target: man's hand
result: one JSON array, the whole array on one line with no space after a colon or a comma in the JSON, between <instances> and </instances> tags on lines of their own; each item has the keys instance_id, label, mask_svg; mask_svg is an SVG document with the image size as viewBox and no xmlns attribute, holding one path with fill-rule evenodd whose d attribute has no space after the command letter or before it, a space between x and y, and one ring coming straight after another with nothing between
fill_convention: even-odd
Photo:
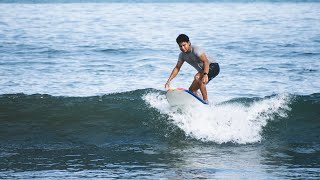
<instances>
[{"instance_id":1,"label":"man's hand","mask_svg":"<svg viewBox=\"0 0 320 180\"><path fill-rule=\"evenodd\" d=\"M202 79L202 83L205 84L209 83L208 82L208 75L203 75Z\"/></svg>"},{"instance_id":2,"label":"man's hand","mask_svg":"<svg viewBox=\"0 0 320 180\"><path fill-rule=\"evenodd\" d=\"M166 82L165 87L167 91L170 87L170 82Z\"/></svg>"}]
</instances>

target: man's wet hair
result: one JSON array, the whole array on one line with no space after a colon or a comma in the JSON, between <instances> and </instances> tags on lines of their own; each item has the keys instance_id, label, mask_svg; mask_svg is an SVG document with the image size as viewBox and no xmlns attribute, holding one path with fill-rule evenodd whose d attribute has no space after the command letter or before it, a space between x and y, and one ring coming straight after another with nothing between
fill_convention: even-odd
<instances>
[{"instance_id":1,"label":"man's wet hair","mask_svg":"<svg viewBox=\"0 0 320 180\"><path fill-rule=\"evenodd\" d=\"M184 34L180 34L176 39L177 44L179 44L183 42L189 42L189 37L188 36Z\"/></svg>"}]
</instances>

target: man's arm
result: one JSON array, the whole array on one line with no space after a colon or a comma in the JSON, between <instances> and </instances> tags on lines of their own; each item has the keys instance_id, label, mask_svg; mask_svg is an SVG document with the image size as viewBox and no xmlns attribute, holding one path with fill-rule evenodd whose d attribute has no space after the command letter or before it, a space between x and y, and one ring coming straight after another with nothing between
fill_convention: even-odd
<instances>
[{"instance_id":1,"label":"man's arm","mask_svg":"<svg viewBox=\"0 0 320 180\"><path fill-rule=\"evenodd\" d=\"M175 78L178 73L179 72L181 67L183 63L183 61L178 61L175 67L172 71L172 72L165 85L165 88L168 89L170 88L170 81L174 78Z\"/></svg>"},{"instance_id":2,"label":"man's arm","mask_svg":"<svg viewBox=\"0 0 320 180\"><path fill-rule=\"evenodd\" d=\"M202 76L202 81L204 84L208 83L208 79L209 67L209 62L205 54L206 53L202 53L200 57L200 59L203 63L204 69L202 74L203 78Z\"/></svg>"}]
</instances>

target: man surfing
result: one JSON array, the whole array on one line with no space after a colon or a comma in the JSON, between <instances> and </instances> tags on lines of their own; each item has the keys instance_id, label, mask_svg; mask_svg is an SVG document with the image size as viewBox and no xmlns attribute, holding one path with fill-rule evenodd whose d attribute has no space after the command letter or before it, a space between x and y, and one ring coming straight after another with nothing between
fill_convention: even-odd
<instances>
[{"instance_id":1,"label":"man surfing","mask_svg":"<svg viewBox=\"0 0 320 180\"><path fill-rule=\"evenodd\" d=\"M190 41L188 36L184 34L180 34L176 39L177 44L178 44L181 51L179 55L178 61L176 65L166 83L165 86L166 90L170 88L170 81L175 78L179 71L181 67L185 61L196 69L198 72L195 74L194 79L190 87L189 86L189 91L193 92L199 96L198 90L200 89L202 96L204 101L208 103L208 99L206 87L206 84L219 74L220 70L219 64L213 59L206 55L204 51L200 47L192 45Z\"/></svg>"}]
</instances>

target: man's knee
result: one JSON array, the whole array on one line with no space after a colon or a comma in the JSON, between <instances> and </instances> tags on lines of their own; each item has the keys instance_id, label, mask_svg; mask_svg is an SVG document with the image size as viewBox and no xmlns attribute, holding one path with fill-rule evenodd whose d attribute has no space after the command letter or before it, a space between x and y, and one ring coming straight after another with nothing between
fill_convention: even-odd
<instances>
[{"instance_id":1,"label":"man's knee","mask_svg":"<svg viewBox=\"0 0 320 180\"><path fill-rule=\"evenodd\" d=\"M199 80L200 82L200 76L201 75L197 74L194 76L194 80L198 82Z\"/></svg>"}]
</instances>

